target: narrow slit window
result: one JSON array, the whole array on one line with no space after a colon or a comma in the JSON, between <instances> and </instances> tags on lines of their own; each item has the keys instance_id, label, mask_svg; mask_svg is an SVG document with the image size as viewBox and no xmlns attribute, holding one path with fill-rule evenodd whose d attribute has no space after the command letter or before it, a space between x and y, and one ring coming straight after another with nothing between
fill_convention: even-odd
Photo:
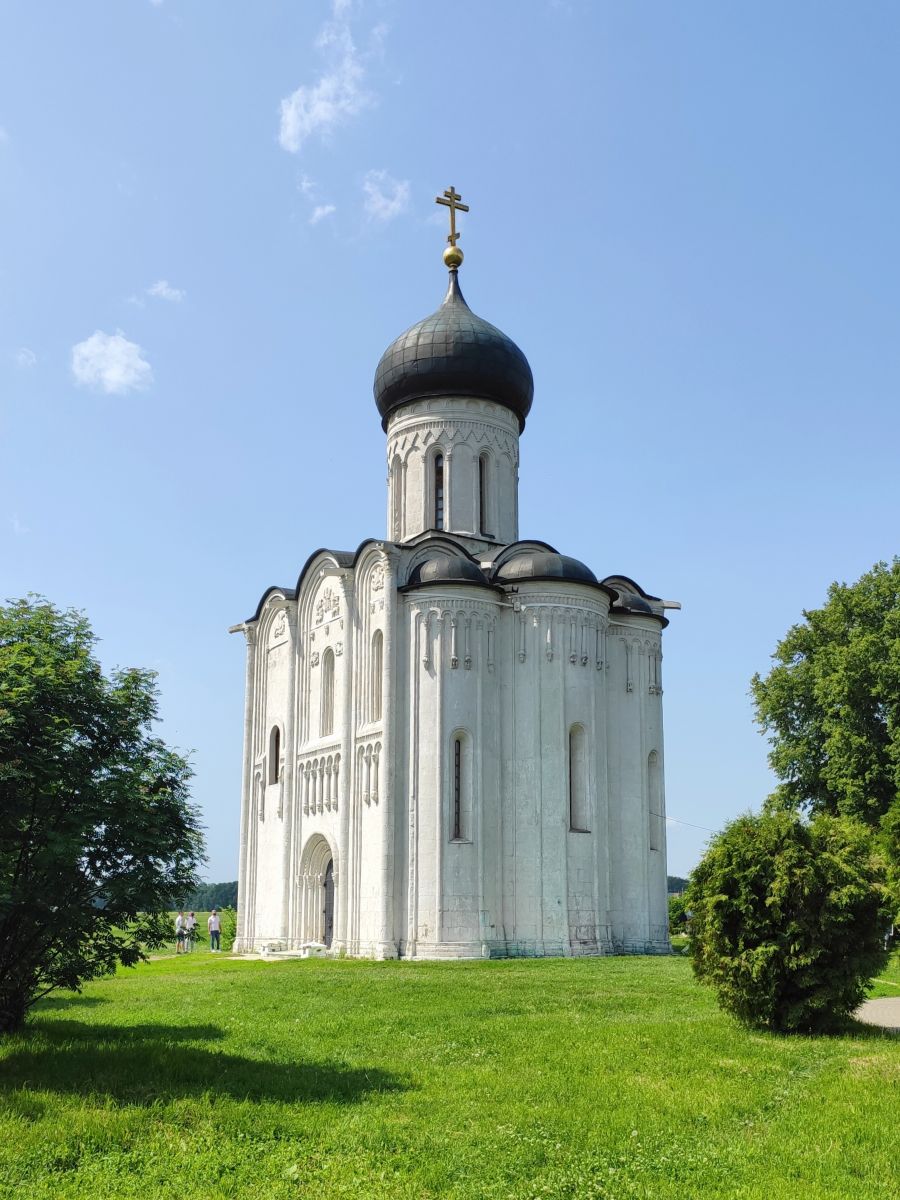
<instances>
[{"instance_id":1,"label":"narrow slit window","mask_svg":"<svg viewBox=\"0 0 900 1200\"><path fill-rule=\"evenodd\" d=\"M325 736L333 733L334 723L334 675L335 663L333 651L328 647L322 657L321 708L320 735Z\"/></svg>"},{"instance_id":2,"label":"narrow slit window","mask_svg":"<svg viewBox=\"0 0 900 1200\"><path fill-rule=\"evenodd\" d=\"M479 514L480 532L485 536L490 536L489 529L488 494L488 462L486 454L479 457L479 475L478 479L479 489Z\"/></svg>"},{"instance_id":3,"label":"narrow slit window","mask_svg":"<svg viewBox=\"0 0 900 1200\"><path fill-rule=\"evenodd\" d=\"M402 466L399 456L394 456L391 472L392 525L392 535L395 540L400 540L402 533Z\"/></svg>"},{"instance_id":4,"label":"narrow slit window","mask_svg":"<svg viewBox=\"0 0 900 1200\"><path fill-rule=\"evenodd\" d=\"M383 673L383 635L381 630L377 630L373 636L372 642L371 665L371 688L370 719L375 722L382 719Z\"/></svg>"},{"instance_id":5,"label":"narrow slit window","mask_svg":"<svg viewBox=\"0 0 900 1200\"><path fill-rule=\"evenodd\" d=\"M462 836L462 741L461 737L455 737L453 744L453 840L461 840Z\"/></svg>"},{"instance_id":6,"label":"narrow slit window","mask_svg":"<svg viewBox=\"0 0 900 1200\"><path fill-rule=\"evenodd\" d=\"M444 458L439 453L434 460L434 527L439 530L444 529Z\"/></svg>"},{"instance_id":7,"label":"narrow slit window","mask_svg":"<svg viewBox=\"0 0 900 1200\"><path fill-rule=\"evenodd\" d=\"M279 778L280 764L280 728L276 725L271 729L269 748L268 779L269 784L277 783Z\"/></svg>"},{"instance_id":8,"label":"narrow slit window","mask_svg":"<svg viewBox=\"0 0 900 1200\"><path fill-rule=\"evenodd\" d=\"M663 848L664 830L664 822L660 764L658 752L653 750L648 757L649 827L649 846L651 851L659 851Z\"/></svg>"}]
</instances>

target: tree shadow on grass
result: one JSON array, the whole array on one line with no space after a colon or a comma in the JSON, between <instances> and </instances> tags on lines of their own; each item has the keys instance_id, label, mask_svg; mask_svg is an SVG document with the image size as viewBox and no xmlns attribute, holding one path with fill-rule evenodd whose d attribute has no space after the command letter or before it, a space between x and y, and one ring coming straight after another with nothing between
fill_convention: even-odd
<instances>
[{"instance_id":1,"label":"tree shadow on grass","mask_svg":"<svg viewBox=\"0 0 900 1200\"><path fill-rule=\"evenodd\" d=\"M403 1091L408 1085L400 1077L377 1068L354 1068L336 1061L266 1061L229 1054L194 1044L222 1040L226 1034L214 1025L178 1025L148 1024L124 1026L53 1020L45 1023L33 1022L2 1061L0 1076L0 1108L15 1107L23 1091L74 1094L120 1105L145 1106L175 1099L195 1097L227 1097L238 1100L349 1104L359 1102L372 1092Z\"/></svg>"},{"instance_id":2,"label":"tree shadow on grass","mask_svg":"<svg viewBox=\"0 0 900 1200\"><path fill-rule=\"evenodd\" d=\"M87 996L80 994L57 993L40 999L31 1011L36 1015L48 1011L66 1010L71 1007L79 1006L92 1007L109 1003L108 998L93 996Z\"/></svg>"}]
</instances>

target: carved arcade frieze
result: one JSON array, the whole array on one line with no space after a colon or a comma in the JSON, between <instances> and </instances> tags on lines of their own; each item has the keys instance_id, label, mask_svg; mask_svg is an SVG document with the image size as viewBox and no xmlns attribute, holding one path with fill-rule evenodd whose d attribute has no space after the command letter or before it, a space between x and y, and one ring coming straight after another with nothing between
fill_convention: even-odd
<instances>
[{"instance_id":1,"label":"carved arcade frieze","mask_svg":"<svg viewBox=\"0 0 900 1200\"><path fill-rule=\"evenodd\" d=\"M338 806L341 756L338 752L303 757L298 763L299 802L303 812L306 816L327 812L337 812Z\"/></svg>"},{"instance_id":2,"label":"carved arcade frieze","mask_svg":"<svg viewBox=\"0 0 900 1200\"><path fill-rule=\"evenodd\" d=\"M488 670L493 671L495 663L495 614L484 609L472 601L458 601L454 598L453 607L444 607L439 603L407 602L413 619L419 623L423 666L429 670L434 662L435 646L441 644L440 639L445 632L449 640L449 665L452 670L459 669L472 670L479 646L483 652Z\"/></svg>"},{"instance_id":3,"label":"carved arcade frieze","mask_svg":"<svg viewBox=\"0 0 900 1200\"><path fill-rule=\"evenodd\" d=\"M451 454L453 448L470 444L477 449L489 447L501 455L506 455L517 467L518 463L518 439L494 425L462 418L448 421L418 422L414 431L398 432L389 440L387 458L389 468L398 455L404 464L415 451L423 451L436 442L446 446Z\"/></svg>"},{"instance_id":4,"label":"carved arcade frieze","mask_svg":"<svg viewBox=\"0 0 900 1200\"><path fill-rule=\"evenodd\" d=\"M382 745L380 740L368 740L358 744L356 750L356 776L354 789L358 802L370 806L379 804L379 782Z\"/></svg>"}]
</instances>

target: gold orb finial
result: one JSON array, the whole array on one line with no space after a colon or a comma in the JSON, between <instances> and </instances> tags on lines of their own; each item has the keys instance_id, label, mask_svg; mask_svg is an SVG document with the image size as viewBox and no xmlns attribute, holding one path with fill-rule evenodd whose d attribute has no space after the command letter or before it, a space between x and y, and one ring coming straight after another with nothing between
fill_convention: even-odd
<instances>
[{"instance_id":1,"label":"gold orb finial","mask_svg":"<svg viewBox=\"0 0 900 1200\"><path fill-rule=\"evenodd\" d=\"M445 248L443 252L443 260L446 266L450 269L458 269L461 265L464 259L464 255L462 249L456 245L452 245Z\"/></svg>"},{"instance_id":2,"label":"gold orb finial","mask_svg":"<svg viewBox=\"0 0 900 1200\"><path fill-rule=\"evenodd\" d=\"M444 250L443 259L446 266L452 270L458 268L463 262L463 251L456 245L459 235L456 229L455 219L457 211L468 212L469 206L461 202L461 197L452 186L445 190L443 196L436 198L436 203L449 208L450 228L450 233L447 239L449 246Z\"/></svg>"}]
</instances>

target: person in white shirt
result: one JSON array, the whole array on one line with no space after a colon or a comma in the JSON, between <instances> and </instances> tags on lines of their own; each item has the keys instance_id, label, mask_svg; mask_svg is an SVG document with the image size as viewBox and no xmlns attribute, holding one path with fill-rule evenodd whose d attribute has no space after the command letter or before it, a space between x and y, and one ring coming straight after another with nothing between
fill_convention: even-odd
<instances>
[{"instance_id":1,"label":"person in white shirt","mask_svg":"<svg viewBox=\"0 0 900 1200\"><path fill-rule=\"evenodd\" d=\"M210 937L210 948L211 952L219 952L221 948L221 923L217 907L213 909L207 921L208 929Z\"/></svg>"},{"instance_id":2,"label":"person in white shirt","mask_svg":"<svg viewBox=\"0 0 900 1200\"><path fill-rule=\"evenodd\" d=\"M196 931L198 923L194 912L191 911L185 921L185 944L187 952L192 952L194 948L194 944L196 937Z\"/></svg>"},{"instance_id":3,"label":"person in white shirt","mask_svg":"<svg viewBox=\"0 0 900 1200\"><path fill-rule=\"evenodd\" d=\"M180 910L176 917L175 924L176 954L183 953L185 949L185 942L186 926L184 912Z\"/></svg>"}]
</instances>

